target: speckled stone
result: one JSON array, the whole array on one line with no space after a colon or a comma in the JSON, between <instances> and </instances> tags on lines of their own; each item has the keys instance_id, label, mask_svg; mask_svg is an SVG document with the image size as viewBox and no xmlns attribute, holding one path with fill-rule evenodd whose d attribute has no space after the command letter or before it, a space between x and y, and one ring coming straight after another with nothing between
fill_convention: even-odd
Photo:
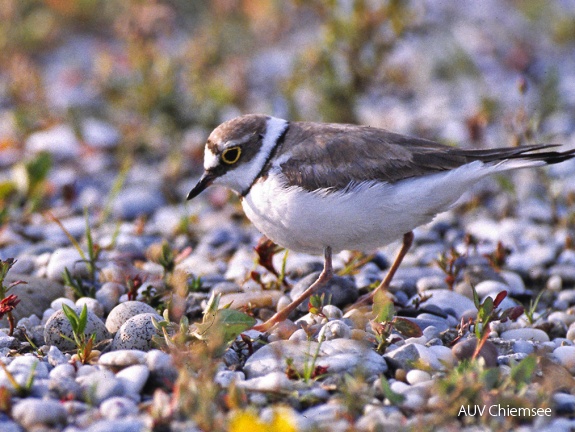
<instances>
[{"instance_id":1,"label":"speckled stone","mask_svg":"<svg viewBox=\"0 0 575 432\"><path fill-rule=\"evenodd\" d=\"M126 323L131 318L137 315L147 313L157 314L154 308L145 303L138 301L127 301L118 305L111 310L106 320L106 327L110 333L116 333L124 323Z\"/></svg>"},{"instance_id":2,"label":"speckled stone","mask_svg":"<svg viewBox=\"0 0 575 432\"><path fill-rule=\"evenodd\" d=\"M152 341L152 337L158 333L152 323L152 318L154 318L158 321L163 321L162 317L155 313L144 313L135 316L127 320L120 328L116 334L112 343L112 350L127 349L135 349L144 351L148 351L153 348Z\"/></svg>"},{"instance_id":3,"label":"speckled stone","mask_svg":"<svg viewBox=\"0 0 575 432\"><path fill-rule=\"evenodd\" d=\"M64 351L72 350L76 348L75 343L64 338L60 335L62 334L73 340L73 333L70 323L62 310L58 310L51 315L45 326L44 334L44 338L47 345L53 345ZM86 327L84 333L88 338L94 332L96 344L102 341L111 337L102 321L92 312L88 311ZM82 311L76 307L76 313L78 314Z\"/></svg>"}]
</instances>

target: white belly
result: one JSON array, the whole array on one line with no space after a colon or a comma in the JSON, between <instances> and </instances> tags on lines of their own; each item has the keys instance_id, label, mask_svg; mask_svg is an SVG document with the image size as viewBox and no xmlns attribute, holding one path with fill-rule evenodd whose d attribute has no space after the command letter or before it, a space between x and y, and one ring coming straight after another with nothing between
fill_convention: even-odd
<instances>
[{"instance_id":1,"label":"white belly","mask_svg":"<svg viewBox=\"0 0 575 432\"><path fill-rule=\"evenodd\" d=\"M452 206L469 187L479 179L494 172L507 169L502 165L485 165L480 162L474 162L454 170L401 181L393 184L381 183L363 183L346 192L309 192L297 187L284 188L278 174L270 173L266 180L256 182L246 197L242 199L243 209L256 228L279 245L295 251L321 255L325 246L331 246L334 253L347 249L370 251L399 239L406 233L432 220L434 216Z\"/></svg>"}]
</instances>

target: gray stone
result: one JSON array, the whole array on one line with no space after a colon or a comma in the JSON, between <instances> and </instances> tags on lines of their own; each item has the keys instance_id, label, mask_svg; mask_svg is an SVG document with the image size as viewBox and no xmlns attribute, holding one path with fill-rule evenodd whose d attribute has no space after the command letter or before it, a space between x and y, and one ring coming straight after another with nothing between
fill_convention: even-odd
<instances>
[{"instance_id":1,"label":"gray stone","mask_svg":"<svg viewBox=\"0 0 575 432\"><path fill-rule=\"evenodd\" d=\"M116 378L121 382L124 387L124 394L128 397L138 402L140 401L140 394L150 374L150 373L146 365L132 365L120 371L116 374Z\"/></svg>"},{"instance_id":2,"label":"gray stone","mask_svg":"<svg viewBox=\"0 0 575 432\"><path fill-rule=\"evenodd\" d=\"M26 429L31 429L42 426L47 427L60 428L66 425L67 417L66 412L62 405L57 401L53 400L43 400L31 398L27 398L17 403L12 410L12 415L15 420Z\"/></svg>"},{"instance_id":3,"label":"gray stone","mask_svg":"<svg viewBox=\"0 0 575 432\"><path fill-rule=\"evenodd\" d=\"M144 421L136 418L130 418L128 419L118 419L110 420L106 419L93 424L89 428L85 429L85 432L142 432L150 430L145 425Z\"/></svg>"},{"instance_id":4,"label":"gray stone","mask_svg":"<svg viewBox=\"0 0 575 432\"><path fill-rule=\"evenodd\" d=\"M325 295L324 300L324 304L331 304L341 308L354 302L358 297L358 291L354 284L352 279L338 276L334 276L326 285L318 290L316 295L320 296ZM299 281L290 291L290 296L292 300L296 298L300 295L316 281L319 276L320 272L314 272ZM308 302L303 302L297 309L304 312L308 311Z\"/></svg>"},{"instance_id":5,"label":"gray stone","mask_svg":"<svg viewBox=\"0 0 575 432\"><path fill-rule=\"evenodd\" d=\"M421 294L430 295L431 297L421 304L423 308L427 307L431 305L437 306L444 311L448 308L454 310L459 318L466 311L475 307L473 301L469 298L456 292L449 290L438 289L424 292ZM413 297L410 301L414 301L417 297Z\"/></svg>"},{"instance_id":6,"label":"gray stone","mask_svg":"<svg viewBox=\"0 0 575 432\"><path fill-rule=\"evenodd\" d=\"M433 370L442 370L445 368L439 360L436 354L427 346L415 343L403 345L385 354L385 357L391 360L403 369L408 370L414 369L414 365L422 363L426 365Z\"/></svg>"},{"instance_id":7,"label":"gray stone","mask_svg":"<svg viewBox=\"0 0 575 432\"><path fill-rule=\"evenodd\" d=\"M81 309L86 304L87 309L92 312L97 316L102 319L104 316L104 309L103 305L99 303L99 301L93 298L89 297L82 297L77 300L75 304L77 306Z\"/></svg>"},{"instance_id":8,"label":"gray stone","mask_svg":"<svg viewBox=\"0 0 575 432\"><path fill-rule=\"evenodd\" d=\"M100 406L100 411L103 417L110 420L123 418L132 415L136 415L138 412L138 408L135 402L129 398L123 397L111 397L103 402Z\"/></svg>"},{"instance_id":9,"label":"gray stone","mask_svg":"<svg viewBox=\"0 0 575 432\"><path fill-rule=\"evenodd\" d=\"M326 323L321 329L317 337L317 341L331 340L339 338L343 338L347 339L351 338L351 329L344 321L340 320L334 320Z\"/></svg>"},{"instance_id":10,"label":"gray stone","mask_svg":"<svg viewBox=\"0 0 575 432\"><path fill-rule=\"evenodd\" d=\"M122 368L134 365L143 364L145 363L147 357L146 352L133 349L123 349L121 350L117 350L102 354L99 358L98 364L106 367L115 368Z\"/></svg>"},{"instance_id":11,"label":"gray stone","mask_svg":"<svg viewBox=\"0 0 575 432\"><path fill-rule=\"evenodd\" d=\"M40 317L43 315L45 309L49 307L51 302L55 299L65 295L65 289L63 285L57 282L51 280L20 274L9 272L5 280L5 284L8 285L19 280L26 282L26 284L16 285L10 289L9 294L13 294L17 296L20 302L12 313L17 323L20 319L33 315ZM5 316L0 322L0 326L7 327L7 319Z\"/></svg>"},{"instance_id":12,"label":"gray stone","mask_svg":"<svg viewBox=\"0 0 575 432\"><path fill-rule=\"evenodd\" d=\"M95 295L96 300L104 307L105 313L109 313L112 309L118 305L121 295L126 292L126 288L124 285L114 282L105 282L100 288Z\"/></svg>"},{"instance_id":13,"label":"gray stone","mask_svg":"<svg viewBox=\"0 0 575 432\"><path fill-rule=\"evenodd\" d=\"M547 333L542 330L538 329L530 328L520 328L508 330L500 334L501 339L506 340L522 340L540 342L548 342L550 339Z\"/></svg>"},{"instance_id":14,"label":"gray stone","mask_svg":"<svg viewBox=\"0 0 575 432\"><path fill-rule=\"evenodd\" d=\"M325 367L328 374L334 374L360 372L368 376L384 373L387 369L387 365L382 357L373 351L368 344L358 341L346 339L336 339L321 343L318 350L318 342L280 341L273 342L263 347L249 357L244 367L244 371L248 378L260 377L274 371L285 372L286 364L286 359L290 358L294 361L292 365L301 375L305 364L310 365L316 352L315 366Z\"/></svg>"},{"instance_id":15,"label":"gray stone","mask_svg":"<svg viewBox=\"0 0 575 432\"><path fill-rule=\"evenodd\" d=\"M87 278L89 275L87 264L84 262L82 257L76 249L72 247L65 248L61 248L54 251L50 257L46 270L46 275L48 279L62 282L65 269L68 269L71 275L75 277Z\"/></svg>"},{"instance_id":16,"label":"gray stone","mask_svg":"<svg viewBox=\"0 0 575 432\"><path fill-rule=\"evenodd\" d=\"M124 387L111 371L105 370L97 370L92 373L77 377L76 381L81 387L84 395L84 399L86 402L98 405L107 399L114 396L124 396Z\"/></svg>"},{"instance_id":17,"label":"gray stone","mask_svg":"<svg viewBox=\"0 0 575 432\"><path fill-rule=\"evenodd\" d=\"M560 364L568 370L571 374L575 374L575 346L561 346L556 348L553 352L554 357L558 360Z\"/></svg>"}]
</instances>

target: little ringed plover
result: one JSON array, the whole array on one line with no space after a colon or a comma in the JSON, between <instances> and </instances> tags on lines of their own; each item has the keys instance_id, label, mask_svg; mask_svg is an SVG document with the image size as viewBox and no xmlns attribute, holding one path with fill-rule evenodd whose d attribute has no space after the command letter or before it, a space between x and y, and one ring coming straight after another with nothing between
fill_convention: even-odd
<instances>
[{"instance_id":1,"label":"little ringed plover","mask_svg":"<svg viewBox=\"0 0 575 432\"><path fill-rule=\"evenodd\" d=\"M437 214L448 209L477 181L493 173L562 162L575 157L575 150L561 152L548 150L556 145L535 145L511 148L468 150L447 146L428 140L410 137L367 126L305 122L292 122L269 116L256 114L237 117L218 126L210 135L205 146L204 165L205 172L186 199L191 200L211 185L221 185L229 188L239 195L245 213L257 229L277 244L291 250L313 254L325 254L324 268L318 279L299 297L264 323L253 327L262 331L287 318L292 311L332 278L332 254L344 250L371 251L403 237L403 245L385 278L366 300L371 300L375 292L388 286L413 240L413 229L432 220Z\"/></svg>"}]
</instances>

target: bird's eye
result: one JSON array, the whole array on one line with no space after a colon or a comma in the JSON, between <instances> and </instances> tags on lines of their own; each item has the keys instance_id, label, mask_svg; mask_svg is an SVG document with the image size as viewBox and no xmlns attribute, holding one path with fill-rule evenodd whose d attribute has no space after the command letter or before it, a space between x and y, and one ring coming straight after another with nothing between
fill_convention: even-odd
<instances>
[{"instance_id":1,"label":"bird's eye","mask_svg":"<svg viewBox=\"0 0 575 432\"><path fill-rule=\"evenodd\" d=\"M241 153L241 149L239 146L235 146L224 150L221 155L221 160L226 164L230 165L235 163L239 160Z\"/></svg>"}]
</instances>

